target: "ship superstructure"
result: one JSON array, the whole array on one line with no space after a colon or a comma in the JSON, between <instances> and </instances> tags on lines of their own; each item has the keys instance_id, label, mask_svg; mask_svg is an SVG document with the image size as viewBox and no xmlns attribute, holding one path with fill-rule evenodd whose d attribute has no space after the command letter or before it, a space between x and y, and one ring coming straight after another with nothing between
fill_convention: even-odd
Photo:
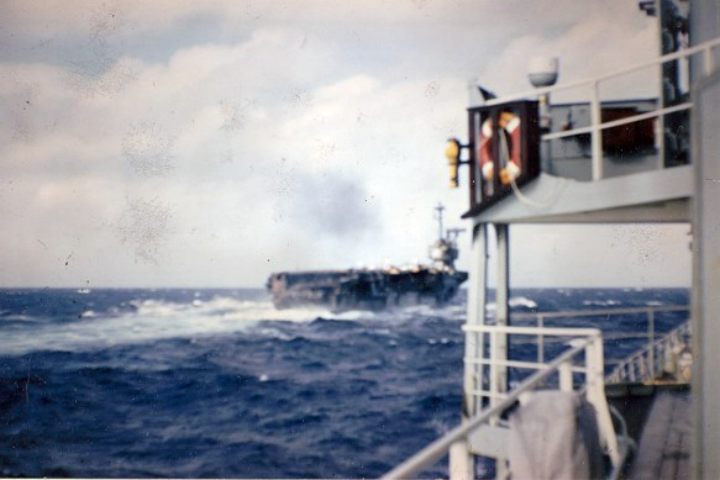
<instances>
[{"instance_id":1,"label":"ship superstructure","mask_svg":"<svg viewBox=\"0 0 720 480\"><path fill-rule=\"evenodd\" d=\"M640 1L641 9L660 18L662 56L617 72L584 81L553 85L558 72L536 90L470 105L468 143L453 140L447 152L451 168L451 183L457 183L459 165L469 165L470 210L464 215L472 224L473 237L465 343L462 424L388 473L386 478L415 478L426 467L449 454L451 479L475 478L478 457L494 459L496 478L720 478L720 378L713 367L719 362L720 306L720 240L717 207L720 203L720 109L720 5L710 0L688 2ZM687 306L675 306L513 314L509 310L509 237L512 225L531 224L630 223L686 223L692 225L693 271L692 316ZM611 369L604 363L603 334L596 328L550 328L544 323L556 317L604 318L627 314L640 315L647 326L648 345ZM630 75L642 68L657 68L661 85L659 98L603 103L599 93L604 82ZM495 232L496 309L494 315L486 315L489 229ZM547 101L552 92L585 87L588 101L554 108ZM688 322L660 337L654 330L655 318L670 313L688 315ZM511 354L514 344L537 353L535 361L519 360ZM683 89L680 71L686 67L689 80ZM510 383L511 374L521 381Z\"/></svg>"},{"instance_id":2,"label":"ship superstructure","mask_svg":"<svg viewBox=\"0 0 720 480\"><path fill-rule=\"evenodd\" d=\"M431 265L415 264L399 267L392 266L379 269L356 269L313 271L279 272L271 274L267 282L275 307L279 309L307 306L323 306L335 312L351 310L377 310L422 304L443 305L450 301L456 294L460 286L468 277L467 272L457 271L455 267L458 251L456 239L462 229L448 229L444 232L442 221L444 208L439 204L436 208L438 225L438 239L428 248Z\"/></svg>"}]
</instances>

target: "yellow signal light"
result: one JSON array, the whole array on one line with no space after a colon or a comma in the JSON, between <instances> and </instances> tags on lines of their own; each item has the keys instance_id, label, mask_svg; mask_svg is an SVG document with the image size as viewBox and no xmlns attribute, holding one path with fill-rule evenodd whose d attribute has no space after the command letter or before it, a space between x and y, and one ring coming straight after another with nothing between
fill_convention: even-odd
<instances>
[{"instance_id":1,"label":"yellow signal light","mask_svg":"<svg viewBox=\"0 0 720 480\"><path fill-rule=\"evenodd\" d=\"M461 163L460 159L461 145L459 141L455 138L449 138L444 152L448 162L450 177L450 188L458 188L459 184L458 179L458 168Z\"/></svg>"}]
</instances>

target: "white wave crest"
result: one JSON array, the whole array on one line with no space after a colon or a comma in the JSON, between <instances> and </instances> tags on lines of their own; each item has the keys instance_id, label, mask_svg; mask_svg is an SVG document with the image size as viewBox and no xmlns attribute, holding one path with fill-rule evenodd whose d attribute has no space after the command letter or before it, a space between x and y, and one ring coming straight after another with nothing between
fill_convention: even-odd
<instances>
[{"instance_id":1,"label":"white wave crest","mask_svg":"<svg viewBox=\"0 0 720 480\"><path fill-rule=\"evenodd\" d=\"M508 301L509 307L525 307L531 309L537 308L537 303L531 299L526 297L522 296L520 297L513 297Z\"/></svg>"},{"instance_id":2,"label":"white wave crest","mask_svg":"<svg viewBox=\"0 0 720 480\"><path fill-rule=\"evenodd\" d=\"M36 325L4 334L1 355L15 355L40 350L54 350L71 351L100 348L131 343L173 338L190 338L242 331L256 325L262 320L278 320L296 322L309 322L319 317L349 320L358 318L367 312L348 312L338 316L324 309L316 308L302 308L277 311L269 301L250 301L224 297L216 297L207 301L192 301L185 303L177 303L154 300L137 300L130 302L135 311L118 314L102 314L89 310L82 313L80 321L62 325L54 324Z\"/></svg>"},{"instance_id":3,"label":"white wave crest","mask_svg":"<svg viewBox=\"0 0 720 480\"><path fill-rule=\"evenodd\" d=\"M514 308L521 307L525 307L529 309L534 309L538 306L536 302L524 296L518 297L511 297L508 301L509 307ZM493 312L497 310L497 304L494 302L488 302L485 307L486 311Z\"/></svg>"},{"instance_id":4,"label":"white wave crest","mask_svg":"<svg viewBox=\"0 0 720 480\"><path fill-rule=\"evenodd\" d=\"M617 300L610 299L608 300L586 300L582 302L583 305L588 306L599 306L604 307L621 305L622 302Z\"/></svg>"}]
</instances>

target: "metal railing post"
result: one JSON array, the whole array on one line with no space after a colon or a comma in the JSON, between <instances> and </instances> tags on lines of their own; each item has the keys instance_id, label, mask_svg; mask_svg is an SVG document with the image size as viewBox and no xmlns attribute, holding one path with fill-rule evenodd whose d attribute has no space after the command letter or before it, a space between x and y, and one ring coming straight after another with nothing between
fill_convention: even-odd
<instances>
[{"instance_id":1,"label":"metal railing post","mask_svg":"<svg viewBox=\"0 0 720 480\"><path fill-rule=\"evenodd\" d=\"M483 325L486 321L485 309L486 305L487 237L487 227L482 225L473 229L471 249L472 261L474 267L471 272L468 284L467 325ZM471 393L482 388L484 372L482 366L476 363L465 364L464 379L464 410L463 415L469 417L479 412L482 407L482 398ZM481 359L485 357L484 346L484 335L480 332L466 331L465 357L469 359Z\"/></svg>"},{"instance_id":2,"label":"metal railing post","mask_svg":"<svg viewBox=\"0 0 720 480\"><path fill-rule=\"evenodd\" d=\"M544 363L544 334L540 333L537 340L537 350L538 348L537 357L537 363ZM538 315L537 320L537 327L541 329L544 328L544 315Z\"/></svg>"},{"instance_id":3,"label":"metal railing post","mask_svg":"<svg viewBox=\"0 0 720 480\"><path fill-rule=\"evenodd\" d=\"M604 381L604 358L602 336L599 334L594 336L592 340L588 345L586 351L586 363L588 372L587 385L587 393L588 401L594 406L596 413L602 440L613 465L615 468L619 468L621 460L616 436L605 394Z\"/></svg>"},{"instance_id":4,"label":"metal railing post","mask_svg":"<svg viewBox=\"0 0 720 480\"><path fill-rule=\"evenodd\" d=\"M448 453L452 460L449 465L449 476L450 480L469 480L474 477L473 473L474 465L473 457L469 453L466 439L462 439L450 445Z\"/></svg>"},{"instance_id":5,"label":"metal railing post","mask_svg":"<svg viewBox=\"0 0 720 480\"><path fill-rule=\"evenodd\" d=\"M641 355L637 357L638 369L640 373L640 382L644 382L648 377L648 373L647 359L645 355Z\"/></svg>"},{"instance_id":6,"label":"metal railing post","mask_svg":"<svg viewBox=\"0 0 720 480\"><path fill-rule=\"evenodd\" d=\"M485 317L487 274L487 229L485 225L474 227L472 233L471 250L473 266L468 283L467 325L483 325L486 321ZM474 393L483 388L483 366L476 361L484 359L484 333L466 330L465 341L465 356L463 386L463 406L461 414L462 422L466 422L482 409L483 397ZM449 454L449 471L451 480L472 478L474 471L474 457L471 453L466 439L462 439L452 445Z\"/></svg>"},{"instance_id":7,"label":"metal railing post","mask_svg":"<svg viewBox=\"0 0 720 480\"><path fill-rule=\"evenodd\" d=\"M710 76L714 69L714 59L712 53L712 46L707 46L703 51L703 60L704 72L706 76Z\"/></svg>"},{"instance_id":8,"label":"metal railing post","mask_svg":"<svg viewBox=\"0 0 720 480\"><path fill-rule=\"evenodd\" d=\"M498 370L499 368L497 362L493 361L497 359L499 354L498 351L498 336L502 335L496 331L490 334L490 356L491 362L489 367L490 381L489 388L490 392L489 405L494 406L500 398L498 396L500 379Z\"/></svg>"},{"instance_id":9,"label":"metal railing post","mask_svg":"<svg viewBox=\"0 0 720 480\"><path fill-rule=\"evenodd\" d=\"M561 364L558 369L559 375L559 389L564 392L569 392L573 391L573 384L571 364L569 361Z\"/></svg>"},{"instance_id":10,"label":"metal railing post","mask_svg":"<svg viewBox=\"0 0 720 480\"><path fill-rule=\"evenodd\" d=\"M592 83L591 90L591 121L592 127L591 138L592 160L592 180L596 181L603 178L603 159L602 132L600 125L602 122L602 116L598 81L597 80Z\"/></svg>"},{"instance_id":11,"label":"metal railing post","mask_svg":"<svg viewBox=\"0 0 720 480\"><path fill-rule=\"evenodd\" d=\"M655 364L654 342L655 338L655 329L654 310L649 308L647 313L648 317L648 361L650 369L649 373L650 377L654 380L656 375Z\"/></svg>"},{"instance_id":12,"label":"metal railing post","mask_svg":"<svg viewBox=\"0 0 720 480\"><path fill-rule=\"evenodd\" d=\"M509 277L510 273L509 254L509 224L495 224L496 239L497 243L496 257L496 324L508 326L509 322ZM494 338L495 346L491 359L503 361L507 360L509 337L507 331L498 332ZM506 366L496 365L492 378L496 387L495 393L506 393L508 384L508 370ZM495 404L491 398L491 404Z\"/></svg>"}]
</instances>

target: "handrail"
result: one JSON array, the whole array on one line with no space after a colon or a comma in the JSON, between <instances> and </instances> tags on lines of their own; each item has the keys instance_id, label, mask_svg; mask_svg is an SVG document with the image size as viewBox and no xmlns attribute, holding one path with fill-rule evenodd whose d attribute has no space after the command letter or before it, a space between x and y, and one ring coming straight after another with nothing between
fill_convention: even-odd
<instances>
[{"instance_id":1,"label":"handrail","mask_svg":"<svg viewBox=\"0 0 720 480\"><path fill-rule=\"evenodd\" d=\"M499 415L517 401L521 394L539 385L555 372L564 363L570 360L588 347L596 339L590 338L583 341L558 357L523 382L512 392L508 393L507 397L492 407L471 418L461 425L456 427L439 439L435 441L381 477L385 479L413 478L419 472L435 463L446 454L452 444L466 437L474 430L492 418ZM594 330L596 336L600 335L599 330Z\"/></svg>"},{"instance_id":2,"label":"handrail","mask_svg":"<svg viewBox=\"0 0 720 480\"><path fill-rule=\"evenodd\" d=\"M622 68L602 75L577 81L564 83L546 87L536 88L495 99L486 101L483 105L488 106L500 105L511 101L520 100L527 97L536 97L540 95L554 92L582 87L640 70L669 61L676 60L694 55L701 52L706 52L711 49L720 45L720 37L718 37L688 48L668 54L627 67Z\"/></svg>"},{"instance_id":3,"label":"handrail","mask_svg":"<svg viewBox=\"0 0 720 480\"><path fill-rule=\"evenodd\" d=\"M522 335L535 335L542 334L548 336L568 336L579 337L600 335L600 330L593 328L574 328L570 327L566 328L527 327L520 326L500 325L463 325L462 329L467 332L493 332L508 333Z\"/></svg>"},{"instance_id":4,"label":"handrail","mask_svg":"<svg viewBox=\"0 0 720 480\"><path fill-rule=\"evenodd\" d=\"M692 108L692 102L687 102L673 106L654 110L644 113L626 117L616 120L601 123L597 126L601 130L608 129L653 118L680 111L688 110ZM571 130L552 133L542 135L541 139L545 141L570 137L593 132L594 126L587 127L581 127Z\"/></svg>"},{"instance_id":5,"label":"handrail","mask_svg":"<svg viewBox=\"0 0 720 480\"><path fill-rule=\"evenodd\" d=\"M576 390L601 402L598 413L604 435L608 443L608 451L613 461L613 471L616 475L627 452L627 445L620 445L614 435L613 428L606 418L611 414L604 398L604 381L605 377L602 372L602 365L592 366L586 362L593 361L603 364L602 345L602 332L596 328L552 327L546 328L539 322L539 326L481 325L465 325L461 328L467 333L477 335L490 334L492 339L496 334L521 335L536 335L540 338L549 337L572 337L577 340L570 342L570 348L547 363L478 358L468 357L463 360L467 364L491 365L533 369L534 373L509 392L474 390L471 394L494 398L495 403L455 428L385 474L382 479L415 477L422 470L434 464L447 453L453 444L466 438L481 425L495 419L516 402L522 394L541 385L557 372L560 376L560 389L573 388L571 372L579 372L585 375L587 384ZM552 312L518 312L512 314L512 318L536 318L540 319L555 318L585 317L626 314L648 314L651 322L654 314L658 312L676 312L689 311L689 307L681 305L660 305L652 306ZM573 365L572 359L585 351L585 366ZM594 348L595 353L589 354L589 348ZM622 431L617 434L623 436Z\"/></svg>"},{"instance_id":6,"label":"handrail","mask_svg":"<svg viewBox=\"0 0 720 480\"><path fill-rule=\"evenodd\" d=\"M643 366L643 376L653 376L655 372L656 357L655 350L662 351L661 344L671 335L684 330L687 324L682 325L667 333L661 338L656 340L655 329L655 315L658 313L689 312L691 307L683 305L654 305L650 306L563 311L557 312L519 312L511 314L512 319L536 319L537 327L543 330L537 332L537 363L542 363L545 355L546 336L559 336L553 333L548 333L551 329L543 328L545 320L552 319L622 315L643 314L647 316L647 330L643 332L638 331L605 335L604 340L621 340L647 338L648 342L646 346L632 356L615 362L607 362L615 364L612 373L606 376L606 380L619 381L622 371L647 356L647 360ZM633 371L631 380L635 382L636 378ZM581 330L571 327L567 327L572 331ZM527 368L520 366L514 366L518 368Z\"/></svg>"},{"instance_id":7,"label":"handrail","mask_svg":"<svg viewBox=\"0 0 720 480\"><path fill-rule=\"evenodd\" d=\"M604 176L602 133L604 129L636 122L651 118L659 117L680 111L692 109L692 103L688 102L658 109L625 118L603 123L600 93L600 83L606 80L670 61L687 58L699 53L703 52L704 72L707 76L714 71L713 49L720 44L720 36L695 46L668 54L608 73L591 78L578 81L538 88L483 102L483 106L488 107L500 105L529 97L535 97L559 91L584 87L589 89L590 123L589 127L581 127L562 132L547 134L541 137L543 141L580 135L590 133L592 181L601 180Z\"/></svg>"},{"instance_id":8,"label":"handrail","mask_svg":"<svg viewBox=\"0 0 720 480\"><path fill-rule=\"evenodd\" d=\"M511 313L511 317L516 319L527 318L535 318L539 316L546 318L566 318L586 316L614 315L640 313L645 313L651 310L655 312L672 312L689 311L690 307L681 305L651 305L642 307L625 307L604 309L570 310L554 312L550 311L542 312L519 312Z\"/></svg>"},{"instance_id":9,"label":"handrail","mask_svg":"<svg viewBox=\"0 0 720 480\"><path fill-rule=\"evenodd\" d=\"M638 381L633 372L626 375L623 374L631 366L642 363L646 376L645 380L652 380L655 375L655 351L664 356L668 347L672 347L674 342L682 342L681 337L691 334L691 327L689 322L686 322L663 335L663 337L659 338L630 356L618 362L611 372L606 376L606 380L610 381L619 382L625 380Z\"/></svg>"}]
</instances>

